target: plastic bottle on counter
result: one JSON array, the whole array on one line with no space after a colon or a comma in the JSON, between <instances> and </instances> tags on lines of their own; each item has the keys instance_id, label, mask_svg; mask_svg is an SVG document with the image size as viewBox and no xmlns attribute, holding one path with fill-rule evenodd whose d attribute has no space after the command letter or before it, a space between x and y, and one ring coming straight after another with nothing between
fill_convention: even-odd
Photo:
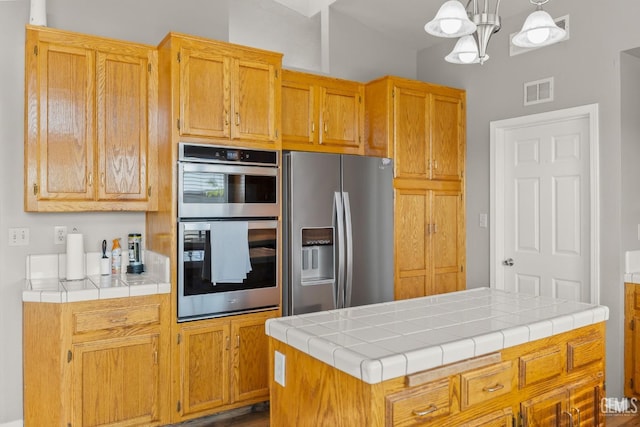
<instances>
[{"instance_id":1,"label":"plastic bottle on counter","mask_svg":"<svg viewBox=\"0 0 640 427\"><path fill-rule=\"evenodd\" d=\"M121 267L122 265L121 260L121 256L122 250L119 243L120 239L116 238L117 239L113 239L113 242L111 258L111 273L114 275L121 275Z\"/></svg>"}]
</instances>

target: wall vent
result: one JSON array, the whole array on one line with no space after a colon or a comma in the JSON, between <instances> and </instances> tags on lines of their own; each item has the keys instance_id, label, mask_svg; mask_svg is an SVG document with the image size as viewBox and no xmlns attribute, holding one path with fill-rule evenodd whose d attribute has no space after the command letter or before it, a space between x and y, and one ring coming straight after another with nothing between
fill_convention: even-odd
<instances>
[{"instance_id":1,"label":"wall vent","mask_svg":"<svg viewBox=\"0 0 640 427\"><path fill-rule=\"evenodd\" d=\"M531 48L526 48L520 47L513 45L512 41L513 37L518 33L516 32L509 35L509 50L510 56L513 56L539 49L539 47ZM561 42L569 40L570 36L569 15L565 15L558 18L554 19L554 21L558 26L566 31L566 36L561 41Z\"/></svg>"},{"instance_id":2,"label":"wall vent","mask_svg":"<svg viewBox=\"0 0 640 427\"><path fill-rule=\"evenodd\" d=\"M549 77L549 78L528 82L524 84L524 106L532 105L554 101L554 77Z\"/></svg>"}]
</instances>

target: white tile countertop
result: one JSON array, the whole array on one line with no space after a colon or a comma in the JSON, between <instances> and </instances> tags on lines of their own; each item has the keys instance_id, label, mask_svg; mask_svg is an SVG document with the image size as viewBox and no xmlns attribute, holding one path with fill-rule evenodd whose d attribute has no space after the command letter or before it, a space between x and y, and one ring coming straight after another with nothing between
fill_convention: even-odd
<instances>
[{"instance_id":1,"label":"white tile countertop","mask_svg":"<svg viewBox=\"0 0 640 427\"><path fill-rule=\"evenodd\" d=\"M99 275L99 269L101 253L85 253L86 278L78 280L65 280L66 254L28 255L26 259L26 266L25 283L22 295L23 302L33 302L62 303L124 297L171 293L169 258L150 251L144 251L143 255L145 270L143 274ZM127 250L122 252L123 271L126 271Z\"/></svg>"},{"instance_id":2,"label":"white tile countertop","mask_svg":"<svg viewBox=\"0 0 640 427\"><path fill-rule=\"evenodd\" d=\"M607 320L610 314L607 307L564 300L518 294L486 288L481 288L427 297L271 319L267 320L266 331L268 335L369 384L373 384L500 350Z\"/></svg>"}]
</instances>

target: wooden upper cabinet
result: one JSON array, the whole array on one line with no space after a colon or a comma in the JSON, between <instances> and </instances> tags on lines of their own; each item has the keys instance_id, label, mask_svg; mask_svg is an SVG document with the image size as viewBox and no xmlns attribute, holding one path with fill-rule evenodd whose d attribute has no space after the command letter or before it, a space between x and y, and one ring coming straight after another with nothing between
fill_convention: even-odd
<instances>
[{"instance_id":1,"label":"wooden upper cabinet","mask_svg":"<svg viewBox=\"0 0 640 427\"><path fill-rule=\"evenodd\" d=\"M366 130L367 140L364 154L394 158L396 178L409 179L451 180L456 181L463 179L465 147L465 92L461 90L402 78L388 76L371 82L366 85Z\"/></svg>"},{"instance_id":2,"label":"wooden upper cabinet","mask_svg":"<svg viewBox=\"0 0 640 427\"><path fill-rule=\"evenodd\" d=\"M151 47L44 28L27 27L26 55L25 150L25 211L146 210L155 210L157 206L157 189L154 185L156 164L157 52Z\"/></svg>"},{"instance_id":3,"label":"wooden upper cabinet","mask_svg":"<svg viewBox=\"0 0 640 427\"><path fill-rule=\"evenodd\" d=\"M465 119L463 103L463 94L458 93L454 95L434 94L430 95L430 129L431 151L430 155L431 161L431 179L442 180L460 180L463 176L465 149L464 137L465 129Z\"/></svg>"},{"instance_id":4,"label":"wooden upper cabinet","mask_svg":"<svg viewBox=\"0 0 640 427\"><path fill-rule=\"evenodd\" d=\"M170 34L160 46L169 46L175 54L175 60L178 65L176 76L171 82L177 103L174 107L178 136L182 140L219 142L226 145L255 146L279 148L280 138L280 92L281 54L183 35Z\"/></svg>"},{"instance_id":5,"label":"wooden upper cabinet","mask_svg":"<svg viewBox=\"0 0 640 427\"><path fill-rule=\"evenodd\" d=\"M182 119L180 125L180 134L187 135L230 139L230 98L231 94L230 81L230 58L210 52L194 49L182 48L180 56L180 115Z\"/></svg>"},{"instance_id":6,"label":"wooden upper cabinet","mask_svg":"<svg viewBox=\"0 0 640 427\"><path fill-rule=\"evenodd\" d=\"M352 154L363 154L362 136L364 129L364 85L358 82L287 70L283 70L282 93L282 144L284 149Z\"/></svg>"}]
</instances>

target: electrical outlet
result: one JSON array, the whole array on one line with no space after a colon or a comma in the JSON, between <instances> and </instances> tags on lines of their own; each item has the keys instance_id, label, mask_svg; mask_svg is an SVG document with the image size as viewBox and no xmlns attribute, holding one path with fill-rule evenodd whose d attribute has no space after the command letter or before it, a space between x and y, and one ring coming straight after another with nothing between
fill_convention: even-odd
<instances>
[{"instance_id":1,"label":"electrical outlet","mask_svg":"<svg viewBox=\"0 0 640 427\"><path fill-rule=\"evenodd\" d=\"M65 244L66 240L67 232L67 227L65 226L55 226L54 229L54 244L56 245L60 245Z\"/></svg>"},{"instance_id":2,"label":"electrical outlet","mask_svg":"<svg viewBox=\"0 0 640 427\"><path fill-rule=\"evenodd\" d=\"M274 359L274 380L279 384L285 388L285 369L286 363L285 355L275 350Z\"/></svg>"},{"instance_id":3,"label":"electrical outlet","mask_svg":"<svg viewBox=\"0 0 640 427\"><path fill-rule=\"evenodd\" d=\"M29 228L9 228L9 240L8 242L9 246L25 246L29 244Z\"/></svg>"}]
</instances>

